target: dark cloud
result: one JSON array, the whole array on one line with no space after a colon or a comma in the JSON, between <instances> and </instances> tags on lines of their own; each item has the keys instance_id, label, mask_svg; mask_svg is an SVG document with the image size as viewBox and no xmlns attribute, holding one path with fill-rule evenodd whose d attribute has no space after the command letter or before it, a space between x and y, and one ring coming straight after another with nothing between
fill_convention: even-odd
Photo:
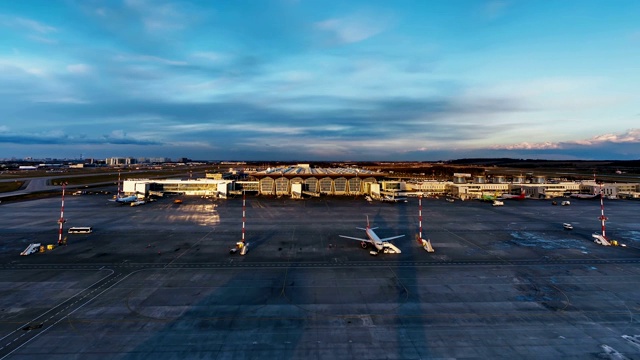
<instances>
[{"instance_id":1,"label":"dark cloud","mask_svg":"<svg viewBox=\"0 0 640 360\"><path fill-rule=\"evenodd\" d=\"M65 103L35 103L28 109L29 118L58 123L61 130L76 137L86 133L94 121L105 131L112 131L124 126L127 131L139 134L152 133L159 139L171 138L186 141L202 141L230 143L242 136L252 133L252 128L238 125L252 125L257 133L263 133L265 128L299 128L300 132L286 141L294 141L307 138L334 139L389 139L420 135L426 140L454 140L477 139L507 127L487 124L480 121L466 124L458 124L451 120L457 116L475 113L486 116L497 113L512 111L518 107L505 101L491 101L486 104L463 104L447 99L438 100L394 99L349 100L326 97L294 99L290 101L320 104L341 103L340 110L287 110L282 107L256 104L238 101L213 103L185 103L136 100L108 101L87 104ZM199 130L198 124L211 124L210 130ZM190 132L179 125L193 125L195 130ZM12 114L13 121L19 121L21 112ZM154 119L160 119L154 127ZM115 145L119 140L113 139Z\"/></svg>"},{"instance_id":2,"label":"dark cloud","mask_svg":"<svg viewBox=\"0 0 640 360\"><path fill-rule=\"evenodd\" d=\"M115 137L108 135L96 138L80 137L75 137L64 134L44 135L28 135L20 134L0 133L0 144L44 145L64 145L71 146L108 144L115 145L158 145L162 144L161 142L127 137Z\"/></svg>"},{"instance_id":3,"label":"dark cloud","mask_svg":"<svg viewBox=\"0 0 640 360\"><path fill-rule=\"evenodd\" d=\"M65 144L65 137L48 137L36 136L13 134L0 134L0 144L21 144L32 145L39 144L43 145L54 144Z\"/></svg>"}]
</instances>

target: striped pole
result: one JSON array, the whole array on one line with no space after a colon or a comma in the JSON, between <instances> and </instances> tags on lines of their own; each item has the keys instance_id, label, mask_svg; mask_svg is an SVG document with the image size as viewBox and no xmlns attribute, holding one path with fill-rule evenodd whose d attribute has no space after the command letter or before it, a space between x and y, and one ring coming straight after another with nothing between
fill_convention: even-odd
<instances>
[{"instance_id":1,"label":"striped pole","mask_svg":"<svg viewBox=\"0 0 640 360\"><path fill-rule=\"evenodd\" d=\"M64 199L66 183L64 181L62 184L62 194L61 213L59 221L58 219L59 227L59 232L58 245L62 245L63 243L62 239L63 227L64 221L65 223L64 216Z\"/></svg>"},{"instance_id":2,"label":"striped pole","mask_svg":"<svg viewBox=\"0 0 640 360\"><path fill-rule=\"evenodd\" d=\"M602 183L600 185L600 196L601 212L601 216L598 218L601 220L602 236L603 237L606 239L605 227L605 221L608 220L606 216L604 214L603 192Z\"/></svg>"},{"instance_id":3,"label":"striped pole","mask_svg":"<svg viewBox=\"0 0 640 360\"><path fill-rule=\"evenodd\" d=\"M419 237L417 240L422 246L422 195L419 195Z\"/></svg>"},{"instance_id":4,"label":"striped pole","mask_svg":"<svg viewBox=\"0 0 640 360\"><path fill-rule=\"evenodd\" d=\"M242 216L242 240L241 240L244 245L245 242L245 223L246 215L245 211L246 207L246 193L243 189L243 197Z\"/></svg>"}]
</instances>

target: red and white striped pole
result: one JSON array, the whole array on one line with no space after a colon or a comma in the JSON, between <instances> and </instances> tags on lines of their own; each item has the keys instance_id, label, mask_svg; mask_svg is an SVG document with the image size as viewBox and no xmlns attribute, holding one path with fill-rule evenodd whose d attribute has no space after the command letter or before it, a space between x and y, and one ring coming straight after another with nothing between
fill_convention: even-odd
<instances>
[{"instance_id":1,"label":"red and white striped pole","mask_svg":"<svg viewBox=\"0 0 640 360\"><path fill-rule=\"evenodd\" d=\"M59 227L59 234L58 245L62 245L63 244L62 237L63 229L63 225L66 220L64 218L64 199L66 183L64 181L62 184L62 194L61 213L59 221L58 219Z\"/></svg>"},{"instance_id":2,"label":"red and white striped pole","mask_svg":"<svg viewBox=\"0 0 640 360\"><path fill-rule=\"evenodd\" d=\"M608 220L604 213L603 193L603 191L602 182L600 185L600 197L601 211L601 215L599 218L601 221L602 232L602 236L606 239L605 226L605 221Z\"/></svg>"},{"instance_id":3,"label":"red and white striped pole","mask_svg":"<svg viewBox=\"0 0 640 360\"><path fill-rule=\"evenodd\" d=\"M422 195L419 195L419 237L417 240L420 245L422 245Z\"/></svg>"},{"instance_id":4,"label":"red and white striped pole","mask_svg":"<svg viewBox=\"0 0 640 360\"><path fill-rule=\"evenodd\" d=\"M242 216L242 240L241 240L244 246L245 240L245 223L246 215L245 211L246 207L246 193L243 189L243 197Z\"/></svg>"}]
</instances>

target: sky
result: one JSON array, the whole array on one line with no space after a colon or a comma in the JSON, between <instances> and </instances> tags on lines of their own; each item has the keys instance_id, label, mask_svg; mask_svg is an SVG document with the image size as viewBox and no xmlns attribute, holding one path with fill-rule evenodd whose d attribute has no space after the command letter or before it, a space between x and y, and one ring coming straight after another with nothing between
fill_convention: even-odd
<instances>
[{"instance_id":1,"label":"sky","mask_svg":"<svg viewBox=\"0 0 640 360\"><path fill-rule=\"evenodd\" d=\"M502 157L536 159L640 159L640 0L567 0L561 1L519 0L365 1L297 0L171 1L157 0L0 1L0 158L28 158L185 157L201 160L270 160L435 161L474 157Z\"/></svg>"}]
</instances>

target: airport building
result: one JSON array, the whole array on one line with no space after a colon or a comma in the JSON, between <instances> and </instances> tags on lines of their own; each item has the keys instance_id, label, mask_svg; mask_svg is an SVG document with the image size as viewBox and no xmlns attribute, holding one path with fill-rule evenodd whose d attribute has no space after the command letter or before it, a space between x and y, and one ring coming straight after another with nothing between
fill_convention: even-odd
<instances>
[{"instance_id":1,"label":"airport building","mask_svg":"<svg viewBox=\"0 0 640 360\"><path fill-rule=\"evenodd\" d=\"M193 180L171 179L130 179L123 182L123 191L125 195L137 195L140 197L146 197L152 195L162 195L166 193L218 197L225 198L231 192L234 180L198 179Z\"/></svg>"},{"instance_id":2,"label":"airport building","mask_svg":"<svg viewBox=\"0 0 640 360\"><path fill-rule=\"evenodd\" d=\"M108 166L114 166L131 165L136 163L136 159L129 157L110 157L112 158L107 158L105 161Z\"/></svg>"},{"instance_id":3,"label":"airport building","mask_svg":"<svg viewBox=\"0 0 640 360\"><path fill-rule=\"evenodd\" d=\"M483 176L470 177L463 174L456 174L452 181L416 181L392 180L384 173L352 168L313 168L306 164L293 166L270 168L264 171L250 173L247 180L225 179L221 176L208 175L205 179L167 179L163 180L135 179L125 180L123 187L125 195L149 196L154 194L173 193L224 198L244 192L272 196L290 196L294 198L328 196L348 196L369 195L375 198L381 198L385 196L419 196L446 195L462 199L478 199L487 195L499 197L505 194L519 195L523 190L528 198L542 199L566 196L570 194L599 194L600 186L592 180L579 182L548 182L544 176L536 176L526 180L520 177L509 180L505 177L495 176L489 181ZM614 183L603 185L603 194L610 197L640 197L640 184L621 184Z\"/></svg>"}]
</instances>

